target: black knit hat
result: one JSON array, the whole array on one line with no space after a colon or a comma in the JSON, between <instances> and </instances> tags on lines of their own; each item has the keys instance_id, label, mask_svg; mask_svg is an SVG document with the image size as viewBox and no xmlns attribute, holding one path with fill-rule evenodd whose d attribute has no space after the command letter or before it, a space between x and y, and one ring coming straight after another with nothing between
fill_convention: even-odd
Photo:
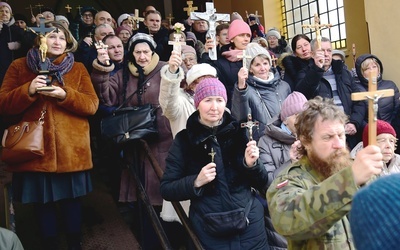
<instances>
[{"instance_id":1,"label":"black knit hat","mask_svg":"<svg viewBox=\"0 0 400 250\"><path fill-rule=\"evenodd\" d=\"M15 13L17 14L13 14L13 16L15 21L21 20L25 22L27 25L28 23L27 19L23 14Z\"/></svg>"},{"instance_id":2,"label":"black knit hat","mask_svg":"<svg viewBox=\"0 0 400 250\"><path fill-rule=\"evenodd\" d=\"M86 6L81 9L81 14L85 14L83 13L90 11L92 13L93 17L97 14L98 11L93 7L91 6Z\"/></svg>"}]
</instances>

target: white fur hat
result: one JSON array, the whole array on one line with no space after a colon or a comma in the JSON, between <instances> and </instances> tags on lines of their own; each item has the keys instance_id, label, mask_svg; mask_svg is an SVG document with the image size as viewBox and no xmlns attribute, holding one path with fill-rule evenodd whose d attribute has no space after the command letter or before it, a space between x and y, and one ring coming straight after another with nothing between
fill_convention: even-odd
<instances>
[{"instance_id":1,"label":"white fur hat","mask_svg":"<svg viewBox=\"0 0 400 250\"><path fill-rule=\"evenodd\" d=\"M118 18L117 21L117 25L118 27L121 26L122 22L128 18L129 16L130 18L130 15L126 13L123 13L125 14L121 14Z\"/></svg>"},{"instance_id":2,"label":"white fur hat","mask_svg":"<svg viewBox=\"0 0 400 250\"><path fill-rule=\"evenodd\" d=\"M193 81L202 76L211 75L215 77L217 77L217 74L216 69L207 63L203 63L199 64L193 65L191 69L187 72L186 77L186 81L189 86Z\"/></svg>"}]
</instances>

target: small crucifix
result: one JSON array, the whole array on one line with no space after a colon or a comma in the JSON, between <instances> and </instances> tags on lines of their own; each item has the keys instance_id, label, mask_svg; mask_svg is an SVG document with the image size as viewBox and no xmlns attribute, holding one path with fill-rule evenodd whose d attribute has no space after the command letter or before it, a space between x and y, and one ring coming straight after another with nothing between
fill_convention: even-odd
<instances>
[{"instance_id":1,"label":"small crucifix","mask_svg":"<svg viewBox=\"0 0 400 250\"><path fill-rule=\"evenodd\" d=\"M174 18L171 13L168 14L170 15L165 18L169 21L169 25L172 26L172 21Z\"/></svg>"},{"instance_id":2,"label":"small crucifix","mask_svg":"<svg viewBox=\"0 0 400 250\"><path fill-rule=\"evenodd\" d=\"M247 66L247 60L245 59L251 59L251 56L250 55L246 55L246 51L244 50L242 50L242 55L239 54L238 56L237 54L237 58L241 58L242 60L242 64L244 68L248 69Z\"/></svg>"},{"instance_id":3,"label":"small crucifix","mask_svg":"<svg viewBox=\"0 0 400 250\"><path fill-rule=\"evenodd\" d=\"M248 118L247 122L239 124L241 125L241 128L247 128L249 132L249 140L252 141L253 139L253 130L252 130L254 126L257 127L259 126L259 122L258 121L254 121L253 123L252 119L252 115L250 114L248 114Z\"/></svg>"},{"instance_id":4,"label":"small crucifix","mask_svg":"<svg viewBox=\"0 0 400 250\"><path fill-rule=\"evenodd\" d=\"M39 3L35 5L38 9L40 14L41 12L42 14L41 8L45 5L43 5L40 3Z\"/></svg>"},{"instance_id":5,"label":"small crucifix","mask_svg":"<svg viewBox=\"0 0 400 250\"><path fill-rule=\"evenodd\" d=\"M209 26L209 30L207 32L207 36L206 34L207 39L212 39L214 44L213 48L209 51L209 58L212 60L217 60L216 41L216 22L221 21L229 22L230 20L230 15L228 14L219 14L215 13L216 11L214 7L214 3L212 2L206 2L206 12L203 13L199 12L191 12L190 15L191 20L204 20L208 22Z\"/></svg>"},{"instance_id":6,"label":"small crucifix","mask_svg":"<svg viewBox=\"0 0 400 250\"><path fill-rule=\"evenodd\" d=\"M376 72L371 72L369 77L368 88L368 92L359 92L351 94L351 99L357 101L368 100L368 145L376 145L377 124L378 102L379 98L385 97L394 96L394 89L377 90L377 79Z\"/></svg>"},{"instance_id":7,"label":"small crucifix","mask_svg":"<svg viewBox=\"0 0 400 250\"><path fill-rule=\"evenodd\" d=\"M79 16L80 15L82 14L81 11L81 9L84 7L82 7L79 5L75 8L78 9Z\"/></svg>"},{"instance_id":8,"label":"small crucifix","mask_svg":"<svg viewBox=\"0 0 400 250\"><path fill-rule=\"evenodd\" d=\"M320 50L321 48L321 38L322 40L321 32L320 32L322 28L328 28L332 27L332 24L320 24L320 20L317 14L318 13L315 13L314 18L314 24L310 25L312 24L302 25L303 29L304 28L314 29L315 30L317 45L317 49Z\"/></svg>"},{"instance_id":9,"label":"small crucifix","mask_svg":"<svg viewBox=\"0 0 400 250\"><path fill-rule=\"evenodd\" d=\"M72 8L72 6L71 8L69 4L68 3L65 7L65 8L67 11L67 13L70 13Z\"/></svg>"},{"instance_id":10,"label":"small crucifix","mask_svg":"<svg viewBox=\"0 0 400 250\"><path fill-rule=\"evenodd\" d=\"M188 6L183 9L183 10L187 12L187 16L190 16L191 14L191 12L198 10L198 7L193 7L193 1L186 1L186 2Z\"/></svg>"},{"instance_id":11,"label":"small crucifix","mask_svg":"<svg viewBox=\"0 0 400 250\"><path fill-rule=\"evenodd\" d=\"M100 41L95 43L94 46L95 44L96 49L105 49L107 52L108 45L104 44L100 39ZM110 64L109 60L106 60L106 65L110 65Z\"/></svg>"},{"instance_id":12,"label":"small crucifix","mask_svg":"<svg viewBox=\"0 0 400 250\"><path fill-rule=\"evenodd\" d=\"M216 153L212 147L211 148L211 152L207 154L211 156L211 162L214 163L214 160Z\"/></svg>"}]
</instances>

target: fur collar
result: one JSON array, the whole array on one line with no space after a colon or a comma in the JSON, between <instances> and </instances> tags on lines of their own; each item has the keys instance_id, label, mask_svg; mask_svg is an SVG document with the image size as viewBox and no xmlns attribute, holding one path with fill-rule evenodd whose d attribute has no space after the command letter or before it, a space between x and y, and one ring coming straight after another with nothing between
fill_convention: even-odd
<instances>
[{"instance_id":1,"label":"fur collar","mask_svg":"<svg viewBox=\"0 0 400 250\"><path fill-rule=\"evenodd\" d=\"M158 54L154 53L149 64L147 66L143 67L144 75L147 75L153 71L156 67L159 61L159 58ZM130 73L136 77L140 76L139 75L139 73L135 65L131 62L129 62L128 66Z\"/></svg>"}]
</instances>

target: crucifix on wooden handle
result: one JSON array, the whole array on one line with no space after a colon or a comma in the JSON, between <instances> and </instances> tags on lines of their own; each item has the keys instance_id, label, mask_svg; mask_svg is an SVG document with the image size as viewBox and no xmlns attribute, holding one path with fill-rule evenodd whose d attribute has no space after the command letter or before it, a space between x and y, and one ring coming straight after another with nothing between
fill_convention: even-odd
<instances>
[{"instance_id":1,"label":"crucifix on wooden handle","mask_svg":"<svg viewBox=\"0 0 400 250\"><path fill-rule=\"evenodd\" d=\"M368 92L359 92L351 94L351 99L355 101L368 100L368 145L376 145L377 123L378 106L378 102L380 98L385 97L394 96L394 89L377 90L377 76L376 72L371 72L369 76L368 88Z\"/></svg>"}]
</instances>

